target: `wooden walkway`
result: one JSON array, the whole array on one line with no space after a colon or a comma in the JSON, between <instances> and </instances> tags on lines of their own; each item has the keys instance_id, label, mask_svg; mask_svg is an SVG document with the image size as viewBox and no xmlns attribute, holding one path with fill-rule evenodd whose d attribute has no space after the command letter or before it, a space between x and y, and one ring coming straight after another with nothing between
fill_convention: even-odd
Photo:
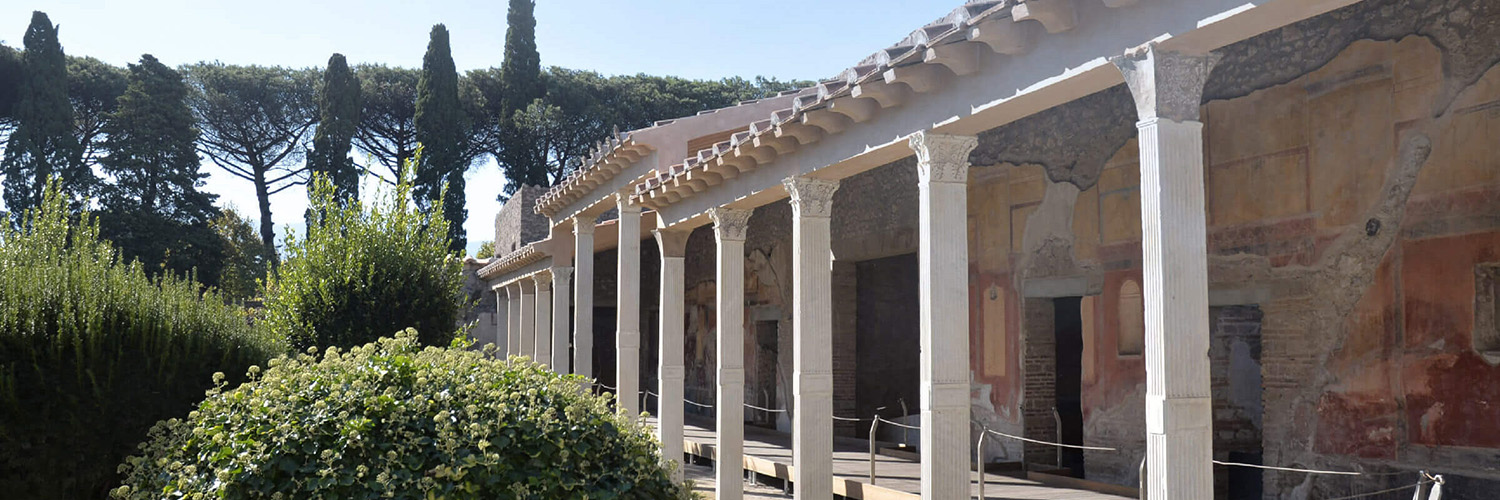
<instances>
[{"instance_id":1,"label":"wooden walkway","mask_svg":"<svg viewBox=\"0 0 1500 500\"><path fill-rule=\"evenodd\" d=\"M876 484L869 484L868 448L836 440L834 454L834 493L848 498L867 500L920 500L920 463L882 455L877 456ZM791 438L789 434L746 425L744 469L789 481L792 468ZM985 499L1018 499L1127 500L1131 497L1049 485L1015 476L990 473L986 475ZM684 433L684 453L713 460L714 437L713 423L700 417L689 416ZM971 495L978 496L977 480L971 479ZM656 425L655 419L651 419L651 425Z\"/></svg>"}]
</instances>

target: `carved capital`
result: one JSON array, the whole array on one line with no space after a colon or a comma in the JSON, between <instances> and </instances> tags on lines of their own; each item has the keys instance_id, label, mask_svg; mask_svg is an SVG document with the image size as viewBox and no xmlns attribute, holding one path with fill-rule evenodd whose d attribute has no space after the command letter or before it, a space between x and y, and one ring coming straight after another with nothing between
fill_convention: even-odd
<instances>
[{"instance_id":1,"label":"carved capital","mask_svg":"<svg viewBox=\"0 0 1500 500\"><path fill-rule=\"evenodd\" d=\"M916 154L918 161L918 174L919 182L930 183L966 183L970 154L979 143L975 136L964 136L936 134L925 131L920 131L909 137L909 145Z\"/></svg>"},{"instance_id":2,"label":"carved capital","mask_svg":"<svg viewBox=\"0 0 1500 500\"><path fill-rule=\"evenodd\" d=\"M691 231L671 230L658 229L652 231L658 243L661 252L661 256L665 258L681 258L685 256L685 250Z\"/></svg>"},{"instance_id":3,"label":"carved capital","mask_svg":"<svg viewBox=\"0 0 1500 500\"><path fill-rule=\"evenodd\" d=\"M630 214L640 214L642 210L641 206L631 202L629 193L625 191L620 191L615 194L617 208L621 215Z\"/></svg>"},{"instance_id":4,"label":"carved capital","mask_svg":"<svg viewBox=\"0 0 1500 500\"><path fill-rule=\"evenodd\" d=\"M1121 72L1135 100L1139 117L1143 121L1155 118L1164 118L1179 122L1198 121L1204 86L1213 68L1222 56L1216 53L1194 54L1160 49L1154 42L1132 50L1111 60Z\"/></svg>"},{"instance_id":5,"label":"carved capital","mask_svg":"<svg viewBox=\"0 0 1500 500\"><path fill-rule=\"evenodd\" d=\"M714 229L716 237L720 240L728 240L745 241L751 210L719 207L708 210L708 215L714 222Z\"/></svg>"},{"instance_id":6,"label":"carved capital","mask_svg":"<svg viewBox=\"0 0 1500 500\"><path fill-rule=\"evenodd\" d=\"M595 231L594 217L590 216L591 217L572 217L573 231L575 235L592 235Z\"/></svg>"},{"instance_id":7,"label":"carved capital","mask_svg":"<svg viewBox=\"0 0 1500 500\"><path fill-rule=\"evenodd\" d=\"M839 186L839 182L835 180L825 180L799 176L784 179L783 183L790 197L790 203L796 216L803 217L830 217L833 197Z\"/></svg>"},{"instance_id":8,"label":"carved capital","mask_svg":"<svg viewBox=\"0 0 1500 500\"><path fill-rule=\"evenodd\" d=\"M552 275L547 269L536 273L532 278L535 284L536 290L539 292L546 292L551 290Z\"/></svg>"},{"instance_id":9,"label":"carved capital","mask_svg":"<svg viewBox=\"0 0 1500 500\"><path fill-rule=\"evenodd\" d=\"M569 280L572 275L573 269L572 267L551 267L550 272L554 281L560 285L565 285Z\"/></svg>"}]
</instances>

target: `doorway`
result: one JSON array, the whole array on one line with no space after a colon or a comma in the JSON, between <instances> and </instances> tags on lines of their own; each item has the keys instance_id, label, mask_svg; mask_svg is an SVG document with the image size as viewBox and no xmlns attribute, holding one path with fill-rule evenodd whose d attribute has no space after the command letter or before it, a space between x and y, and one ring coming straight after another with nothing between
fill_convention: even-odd
<instances>
[{"instance_id":1,"label":"doorway","mask_svg":"<svg viewBox=\"0 0 1500 500\"><path fill-rule=\"evenodd\" d=\"M1211 389L1213 413L1213 453L1215 459L1261 465L1263 458L1262 431L1263 401L1261 349L1261 325L1263 314L1256 304L1210 307L1210 341ZM1222 500L1258 500L1263 496L1262 470L1248 467L1214 467L1215 498Z\"/></svg>"},{"instance_id":2,"label":"doorway","mask_svg":"<svg viewBox=\"0 0 1500 500\"><path fill-rule=\"evenodd\" d=\"M1055 364L1055 419L1059 427L1057 437L1064 444L1083 445L1083 417L1081 407L1082 355L1083 348L1081 308L1081 297L1063 297L1054 299ZM1059 447L1057 465L1076 477L1083 477L1084 467L1084 455L1081 449Z\"/></svg>"},{"instance_id":3,"label":"doorway","mask_svg":"<svg viewBox=\"0 0 1500 500\"><path fill-rule=\"evenodd\" d=\"M747 395L747 401L756 406L774 409L779 407L776 402L777 390L777 373L779 360L778 333L778 322L773 320L755 322L754 337L754 364L753 381L750 387L754 393ZM776 428L776 418L778 414L764 411L751 411L749 424L771 428Z\"/></svg>"}]
</instances>

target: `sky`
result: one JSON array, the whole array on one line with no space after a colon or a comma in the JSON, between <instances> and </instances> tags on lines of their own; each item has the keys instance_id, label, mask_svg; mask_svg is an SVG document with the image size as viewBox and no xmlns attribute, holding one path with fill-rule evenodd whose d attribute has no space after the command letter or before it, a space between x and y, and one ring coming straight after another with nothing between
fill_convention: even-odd
<instances>
[{"instance_id":1,"label":"sky","mask_svg":"<svg viewBox=\"0 0 1500 500\"><path fill-rule=\"evenodd\" d=\"M504 0L403 1L399 0L7 0L0 3L0 41L18 48L33 10L43 10L60 29L59 38L68 55L91 56L122 67L148 52L172 67L201 61L322 68L331 53L343 53L352 64L372 63L419 68L432 24L443 23L449 28L454 59L459 72L502 64L508 2ZM812 80L828 78L962 4L964 0L759 0L754 2L713 0L538 0L535 13L537 43L542 65L591 70L610 75L644 73L702 79L761 76ZM481 242L493 239L493 218L501 206L494 199L504 186L503 174L488 159L467 172L468 236L471 255ZM233 206L248 216L259 217L253 185L205 161L203 168L209 175L205 190L218 195L220 206ZM299 232L307 198L303 189L289 189L272 197L271 208L279 239L289 226Z\"/></svg>"}]
</instances>

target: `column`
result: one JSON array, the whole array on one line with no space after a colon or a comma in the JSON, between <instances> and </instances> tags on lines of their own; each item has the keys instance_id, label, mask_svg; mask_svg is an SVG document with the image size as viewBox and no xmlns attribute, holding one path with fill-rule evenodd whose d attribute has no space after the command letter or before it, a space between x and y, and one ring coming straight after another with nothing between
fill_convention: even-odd
<instances>
[{"instance_id":1,"label":"column","mask_svg":"<svg viewBox=\"0 0 1500 500\"><path fill-rule=\"evenodd\" d=\"M531 357L534 353L535 343L536 305L536 286L532 280L528 278L519 281L521 296L519 308L520 318L518 333L519 337L517 355Z\"/></svg>"},{"instance_id":2,"label":"column","mask_svg":"<svg viewBox=\"0 0 1500 500\"><path fill-rule=\"evenodd\" d=\"M832 500L833 403L831 269L830 217L834 193L840 184L836 181L799 177L784 179L793 213L793 391L796 411L793 416L793 450L795 498L799 500Z\"/></svg>"},{"instance_id":3,"label":"column","mask_svg":"<svg viewBox=\"0 0 1500 500\"><path fill-rule=\"evenodd\" d=\"M536 283L536 299L535 303L536 311L534 333L535 337L533 359L537 362L551 367L552 331L552 303L552 275L548 269L535 274L533 278Z\"/></svg>"},{"instance_id":4,"label":"column","mask_svg":"<svg viewBox=\"0 0 1500 500\"><path fill-rule=\"evenodd\" d=\"M573 222L575 238L575 249L574 253L576 281L574 289L574 299L573 372L589 378L595 378L592 364L593 348L593 341L594 243L594 233L595 227L593 217L574 217Z\"/></svg>"},{"instance_id":5,"label":"column","mask_svg":"<svg viewBox=\"0 0 1500 500\"><path fill-rule=\"evenodd\" d=\"M966 184L969 154L978 144L973 136L955 136L918 132L909 138L910 147L916 152L919 194L919 293L921 441L921 497L927 500L967 500L970 492L969 328Z\"/></svg>"},{"instance_id":6,"label":"column","mask_svg":"<svg viewBox=\"0 0 1500 500\"><path fill-rule=\"evenodd\" d=\"M617 257L617 353L617 402L629 415L638 415L640 411L639 391L640 259L640 221L641 207L630 203L627 195L623 192L616 194L619 215Z\"/></svg>"},{"instance_id":7,"label":"column","mask_svg":"<svg viewBox=\"0 0 1500 500\"><path fill-rule=\"evenodd\" d=\"M1137 103L1140 161L1145 326L1147 461L1146 494L1154 500L1211 498L1213 494L1211 412L1206 240L1202 122L1198 121L1203 87L1219 56L1208 54L1187 54L1163 50L1151 44L1112 60L1121 71Z\"/></svg>"},{"instance_id":8,"label":"column","mask_svg":"<svg viewBox=\"0 0 1500 500\"><path fill-rule=\"evenodd\" d=\"M659 385L660 399L658 407L659 421L658 433L664 457L678 463L684 452L683 441L684 411L684 381L685 377L684 358L685 304L685 250L690 231L655 230L655 235L661 251L661 260L659 318ZM674 479L681 481L682 472L679 468Z\"/></svg>"},{"instance_id":9,"label":"column","mask_svg":"<svg viewBox=\"0 0 1500 500\"><path fill-rule=\"evenodd\" d=\"M505 287L507 295L507 326L506 357L513 356L520 354L521 336L521 306L522 296L520 283L513 283Z\"/></svg>"},{"instance_id":10,"label":"column","mask_svg":"<svg viewBox=\"0 0 1500 500\"><path fill-rule=\"evenodd\" d=\"M708 212L713 221L717 245L716 306L717 352L716 439L715 446L717 457L715 471L717 500L741 500L743 496L742 467L743 463L744 415L744 246L751 210L716 208Z\"/></svg>"},{"instance_id":11,"label":"column","mask_svg":"<svg viewBox=\"0 0 1500 500\"><path fill-rule=\"evenodd\" d=\"M570 368L570 292L569 287L573 269L569 267L551 267L554 291L552 311L553 315L551 336L552 342L550 364L557 373L564 374L571 373Z\"/></svg>"},{"instance_id":12,"label":"column","mask_svg":"<svg viewBox=\"0 0 1500 500\"><path fill-rule=\"evenodd\" d=\"M496 358L504 358L508 348L507 337L509 329L510 316L509 315L509 295L504 293L503 287L496 287L491 288L496 297L495 334L494 342L497 348L495 354Z\"/></svg>"}]
</instances>

